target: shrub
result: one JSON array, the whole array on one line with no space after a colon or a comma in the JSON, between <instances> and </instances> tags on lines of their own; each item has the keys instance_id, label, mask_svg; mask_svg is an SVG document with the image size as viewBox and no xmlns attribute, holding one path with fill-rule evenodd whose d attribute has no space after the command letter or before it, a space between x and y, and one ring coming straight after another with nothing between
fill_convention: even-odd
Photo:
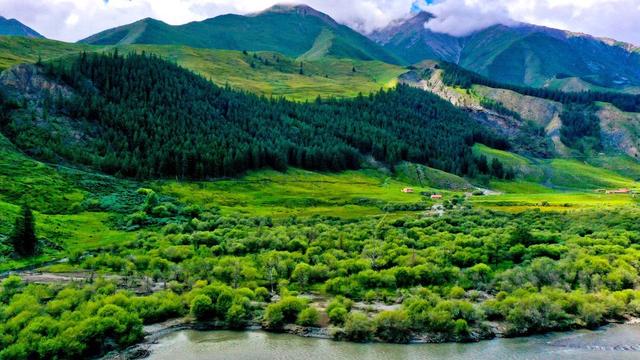
<instances>
[{"instance_id":1,"label":"shrub","mask_svg":"<svg viewBox=\"0 0 640 360\"><path fill-rule=\"evenodd\" d=\"M340 326L343 325L348 313L347 309L341 306L337 306L339 307L334 307L328 312L328 316L332 324Z\"/></svg>"},{"instance_id":2,"label":"shrub","mask_svg":"<svg viewBox=\"0 0 640 360\"><path fill-rule=\"evenodd\" d=\"M367 342L371 340L375 332L375 326L364 313L355 312L349 314L346 319L344 328L345 336L349 340L357 342Z\"/></svg>"},{"instance_id":3,"label":"shrub","mask_svg":"<svg viewBox=\"0 0 640 360\"><path fill-rule=\"evenodd\" d=\"M399 310L397 311L384 311L378 314L374 319L376 330L376 335L381 339L388 342L397 343L408 343L411 339L412 334L410 327L409 319L406 311Z\"/></svg>"},{"instance_id":4,"label":"shrub","mask_svg":"<svg viewBox=\"0 0 640 360\"><path fill-rule=\"evenodd\" d=\"M225 321L228 326L232 328L237 329L243 328L246 326L248 318L248 314L244 304L240 303L233 303L229 308L225 316Z\"/></svg>"},{"instance_id":5,"label":"shrub","mask_svg":"<svg viewBox=\"0 0 640 360\"><path fill-rule=\"evenodd\" d=\"M313 307L308 307L300 312L297 319L297 324L303 326L313 327L318 325L319 318L319 314L318 310Z\"/></svg>"},{"instance_id":6,"label":"shrub","mask_svg":"<svg viewBox=\"0 0 640 360\"><path fill-rule=\"evenodd\" d=\"M273 330L281 329L285 324L292 323L296 321L300 312L307 306L303 300L292 296L288 296L275 303L271 304L266 308L263 318L263 325L266 329Z\"/></svg>"},{"instance_id":7,"label":"shrub","mask_svg":"<svg viewBox=\"0 0 640 360\"><path fill-rule=\"evenodd\" d=\"M205 295L197 295L191 302L190 312L196 319L200 320L204 320L212 318L215 313L215 308L212 302L211 298Z\"/></svg>"}]
</instances>

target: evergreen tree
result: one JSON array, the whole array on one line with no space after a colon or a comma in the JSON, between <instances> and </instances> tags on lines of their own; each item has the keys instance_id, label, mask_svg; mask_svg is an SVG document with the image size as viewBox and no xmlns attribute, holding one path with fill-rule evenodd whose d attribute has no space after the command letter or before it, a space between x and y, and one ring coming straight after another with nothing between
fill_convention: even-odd
<instances>
[{"instance_id":1,"label":"evergreen tree","mask_svg":"<svg viewBox=\"0 0 640 360\"><path fill-rule=\"evenodd\" d=\"M23 257L35 255L37 244L37 238L35 232L35 220L31 209L24 204L21 209L21 213L16 220L14 230L11 239L16 254Z\"/></svg>"}]
</instances>

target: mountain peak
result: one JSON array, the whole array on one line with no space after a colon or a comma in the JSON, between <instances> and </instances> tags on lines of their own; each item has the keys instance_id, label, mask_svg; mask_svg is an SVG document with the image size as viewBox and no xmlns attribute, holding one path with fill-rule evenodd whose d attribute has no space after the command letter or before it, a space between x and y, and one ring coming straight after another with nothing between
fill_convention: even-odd
<instances>
[{"instance_id":1,"label":"mountain peak","mask_svg":"<svg viewBox=\"0 0 640 360\"><path fill-rule=\"evenodd\" d=\"M413 16L410 20L411 21L428 21L436 17L432 13L422 10L421 10Z\"/></svg>"},{"instance_id":2,"label":"mountain peak","mask_svg":"<svg viewBox=\"0 0 640 360\"><path fill-rule=\"evenodd\" d=\"M303 16L311 16L319 18L326 22L334 24L336 23L335 20L328 15L313 8L307 5L303 4L288 4L284 3L282 4L277 4L263 11L256 14L256 15L260 15L273 13L288 14L295 14Z\"/></svg>"},{"instance_id":3,"label":"mountain peak","mask_svg":"<svg viewBox=\"0 0 640 360\"><path fill-rule=\"evenodd\" d=\"M13 18L9 19L2 16L0 16L0 35L6 35L21 36L33 38L43 38L45 37L34 30L23 24L18 20Z\"/></svg>"}]
</instances>

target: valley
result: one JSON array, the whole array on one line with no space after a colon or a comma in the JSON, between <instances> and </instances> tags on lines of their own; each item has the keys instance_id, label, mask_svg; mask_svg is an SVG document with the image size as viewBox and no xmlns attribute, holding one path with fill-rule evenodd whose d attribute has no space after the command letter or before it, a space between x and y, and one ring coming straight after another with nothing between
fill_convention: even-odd
<instances>
[{"instance_id":1,"label":"valley","mask_svg":"<svg viewBox=\"0 0 640 360\"><path fill-rule=\"evenodd\" d=\"M311 7L280 5L254 14L228 15L175 26L150 18L101 32L74 44L0 30L0 80L0 359L56 359L136 357L171 358L176 348L193 358L214 352L225 358L250 344L257 349L236 356L250 358L326 353L326 357L421 357L423 349L382 343L476 343L425 346L439 356L472 356L499 348L499 356L521 358L552 349L571 357L600 356L569 333L575 331L606 347L618 333L635 335L640 311L640 100L634 55L623 45L537 26L493 26L463 38L433 32L423 25L433 17L422 12L370 34L361 34ZM569 66L577 45L603 54L597 72L585 65ZM635 357L637 348L625 338L625 343L607 348L616 358ZM537 57L553 53L558 57L547 67L535 66ZM309 349L303 354L280 347L285 341Z\"/></svg>"}]
</instances>

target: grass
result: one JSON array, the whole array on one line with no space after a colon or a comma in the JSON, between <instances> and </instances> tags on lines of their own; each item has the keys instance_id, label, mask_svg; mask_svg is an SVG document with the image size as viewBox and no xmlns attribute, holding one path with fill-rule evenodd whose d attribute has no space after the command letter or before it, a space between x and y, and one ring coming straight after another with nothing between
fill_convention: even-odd
<instances>
[{"instance_id":1,"label":"grass","mask_svg":"<svg viewBox=\"0 0 640 360\"><path fill-rule=\"evenodd\" d=\"M34 258L16 260L6 259L0 262L0 271L33 265L59 258L71 251L82 252L125 241L133 240L135 233L116 230L111 224L111 218L118 215L105 212L80 212L80 204L87 198L107 196L103 193L122 192L132 185L127 181L119 181L103 176L60 167L56 168L34 160L18 151L4 136L0 135L0 235L8 236L11 232L21 204L28 204L35 212L38 237L60 246L63 250L57 250L49 246L44 253Z\"/></svg>"},{"instance_id":2,"label":"grass","mask_svg":"<svg viewBox=\"0 0 640 360\"><path fill-rule=\"evenodd\" d=\"M245 54L241 51L204 49L175 45L146 45L94 46L82 44L72 44L50 40L0 36L0 71L21 63L35 63L40 56L44 61L63 58L85 51L111 51L115 48L124 53L131 51L153 53L193 71L221 86L228 84L232 87L267 96L285 97L292 100L303 101L312 100L319 96L326 97L354 97L361 93L365 94L395 86L399 75L406 72L406 68L377 61L369 61L313 56L313 60L297 60L275 52L257 52L254 58L254 52ZM300 74L300 61L303 61L303 74Z\"/></svg>"},{"instance_id":3,"label":"grass","mask_svg":"<svg viewBox=\"0 0 640 360\"><path fill-rule=\"evenodd\" d=\"M547 159L528 159L522 156L504 151L493 149L477 143L473 149L475 155L485 155L490 161L496 158L507 166L516 170L518 180L512 183L500 182L492 182L492 186L499 190L507 192L549 192L543 188L562 190L578 190L589 191L601 188L609 189L626 188L636 189L640 188L640 184L634 180L640 176L640 164L625 156L609 156L580 159L565 158Z\"/></svg>"},{"instance_id":4,"label":"grass","mask_svg":"<svg viewBox=\"0 0 640 360\"><path fill-rule=\"evenodd\" d=\"M322 215L345 217L353 217L377 215L385 213L382 209L385 205L414 204L421 202L425 198L418 192L434 190L428 187L414 187L415 193L406 195L400 191L411 184L389 177L377 170L348 171L336 174L314 172L296 169L291 169L285 173L268 170L253 172L239 179L189 183L172 181L159 182L154 185L162 192L176 197L184 202L198 204L204 207L219 207L223 212L276 217Z\"/></svg>"},{"instance_id":5,"label":"grass","mask_svg":"<svg viewBox=\"0 0 640 360\"><path fill-rule=\"evenodd\" d=\"M29 204L33 209L43 212L55 213L66 212L79 205L85 197L85 192L75 187L54 169L19 152L5 137L0 134L0 201L16 204Z\"/></svg>"},{"instance_id":6,"label":"grass","mask_svg":"<svg viewBox=\"0 0 640 360\"><path fill-rule=\"evenodd\" d=\"M85 51L90 51L96 48L88 45L69 43L43 39L37 39L15 36L0 36L0 71L21 63L35 63L40 57L43 60L49 60Z\"/></svg>"},{"instance_id":7,"label":"grass","mask_svg":"<svg viewBox=\"0 0 640 360\"><path fill-rule=\"evenodd\" d=\"M477 156L484 155L490 163L493 159L497 159L506 166L514 169L519 178L529 182L540 182L544 177L544 169L536 165L532 160L528 159L523 156L512 153L491 148L482 144L475 144L473 148L473 153Z\"/></svg>"},{"instance_id":8,"label":"grass","mask_svg":"<svg viewBox=\"0 0 640 360\"><path fill-rule=\"evenodd\" d=\"M472 198L472 204L478 207L489 208L494 210L510 212L519 212L532 209L539 209L543 211L571 211L597 208L599 209L637 205L637 200L629 195L610 195L580 192L557 192L555 193L548 193L526 194L518 193L476 197Z\"/></svg>"},{"instance_id":9,"label":"grass","mask_svg":"<svg viewBox=\"0 0 640 360\"><path fill-rule=\"evenodd\" d=\"M367 61L340 59L328 57L319 58L309 61L298 61L273 52L244 53L239 51L223 50L196 49L183 46L144 45L119 46L121 52L137 51L157 54L197 73L219 85L223 86L227 84L235 88L249 91L261 95L283 97L297 101L313 100L318 97L354 97L361 93L365 94L395 86L397 77L406 71L404 68L377 61ZM300 62L304 73L300 73Z\"/></svg>"},{"instance_id":10,"label":"grass","mask_svg":"<svg viewBox=\"0 0 640 360\"><path fill-rule=\"evenodd\" d=\"M426 186L437 189L460 190L467 190L473 188L471 184L466 180L458 176L436 169L417 164L405 162L395 167L396 177L400 180L413 185Z\"/></svg>"},{"instance_id":11,"label":"grass","mask_svg":"<svg viewBox=\"0 0 640 360\"><path fill-rule=\"evenodd\" d=\"M137 233L117 230L110 225L112 214L101 212L84 212L76 214L46 214L35 212L36 224L36 231L40 239L44 239L61 247L61 251L51 247L46 248L44 252L36 257L24 259L6 259L0 262L0 272L11 269L22 268L28 266L58 259L71 252L81 252L88 251L111 245L130 241L135 239ZM19 210L18 206L4 202L0 202L0 234L9 234Z\"/></svg>"}]
</instances>

